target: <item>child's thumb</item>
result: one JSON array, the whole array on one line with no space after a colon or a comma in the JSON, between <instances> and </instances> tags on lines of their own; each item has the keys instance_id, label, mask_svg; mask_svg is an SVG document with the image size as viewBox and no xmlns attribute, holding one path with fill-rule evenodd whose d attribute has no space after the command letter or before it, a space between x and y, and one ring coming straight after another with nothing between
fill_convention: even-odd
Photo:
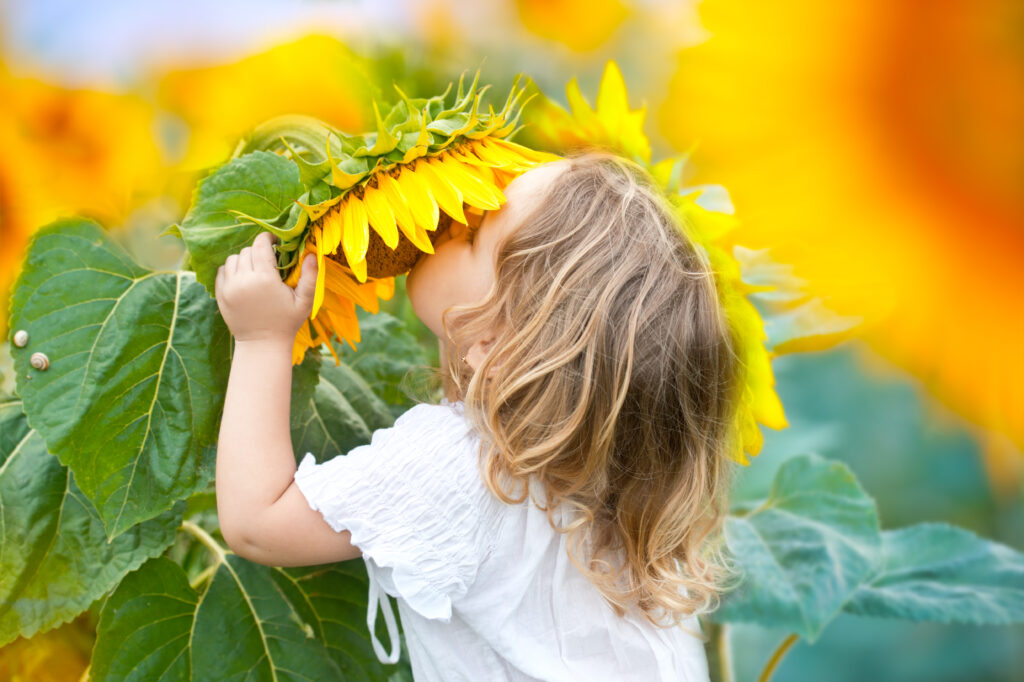
<instances>
[{"instance_id":1,"label":"child's thumb","mask_svg":"<svg viewBox=\"0 0 1024 682\"><path fill-rule=\"evenodd\" d=\"M299 282L296 285L295 292L295 296L301 307L305 310L311 310L313 303L315 294L318 271L316 254L309 254L303 259Z\"/></svg>"}]
</instances>

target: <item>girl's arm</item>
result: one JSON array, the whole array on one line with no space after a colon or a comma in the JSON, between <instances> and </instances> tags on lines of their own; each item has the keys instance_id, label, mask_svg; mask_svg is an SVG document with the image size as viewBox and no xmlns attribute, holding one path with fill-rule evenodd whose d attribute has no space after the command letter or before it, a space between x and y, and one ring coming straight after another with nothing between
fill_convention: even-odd
<instances>
[{"instance_id":1,"label":"girl's arm","mask_svg":"<svg viewBox=\"0 0 1024 682\"><path fill-rule=\"evenodd\" d=\"M218 442L216 469L216 491L221 530L227 544L239 555L260 563L282 566L323 563L358 557L361 551L351 545L349 532L334 532L319 512L312 510L293 479L296 468L289 427L291 378L291 351L295 333L310 313L316 278L316 258L306 258L298 286L293 290L277 275L270 232L258 234L253 245L230 257L218 271L215 290L220 311L236 339Z\"/></svg>"}]
</instances>

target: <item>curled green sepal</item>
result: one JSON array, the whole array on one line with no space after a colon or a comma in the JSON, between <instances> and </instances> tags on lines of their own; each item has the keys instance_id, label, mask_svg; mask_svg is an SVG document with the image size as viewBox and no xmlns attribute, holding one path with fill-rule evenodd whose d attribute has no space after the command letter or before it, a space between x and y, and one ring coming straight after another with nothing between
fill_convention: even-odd
<instances>
[{"instance_id":1,"label":"curled green sepal","mask_svg":"<svg viewBox=\"0 0 1024 682\"><path fill-rule=\"evenodd\" d=\"M367 140L372 136L374 139L373 145L369 148L364 145L351 154L354 157L376 157L386 154L394 149L398 144L401 138L392 135L380 114L379 109L375 99L372 103L377 127L377 132L364 136Z\"/></svg>"},{"instance_id":2,"label":"curled green sepal","mask_svg":"<svg viewBox=\"0 0 1024 682\"><path fill-rule=\"evenodd\" d=\"M261 220L238 210L229 210L228 212L242 219L242 222L249 222L275 234L282 242L299 238L308 223L308 214L303 210L295 211L290 207L272 221ZM281 221L282 217L285 226L278 226L273 223Z\"/></svg>"},{"instance_id":3,"label":"curled green sepal","mask_svg":"<svg viewBox=\"0 0 1024 682\"><path fill-rule=\"evenodd\" d=\"M343 160L340 164L336 163L331 152L329 137L325 145L327 156L331 169L331 184L343 190L350 188L364 178L369 172L365 158L350 157Z\"/></svg>"}]
</instances>

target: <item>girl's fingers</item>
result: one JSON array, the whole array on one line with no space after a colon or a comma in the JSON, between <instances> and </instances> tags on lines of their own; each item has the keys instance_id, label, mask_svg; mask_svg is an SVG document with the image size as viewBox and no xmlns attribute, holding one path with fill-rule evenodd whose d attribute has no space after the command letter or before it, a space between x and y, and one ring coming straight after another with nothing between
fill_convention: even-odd
<instances>
[{"instance_id":1,"label":"girl's fingers","mask_svg":"<svg viewBox=\"0 0 1024 682\"><path fill-rule=\"evenodd\" d=\"M238 271L241 272L253 270L253 259L251 247L245 247L239 252Z\"/></svg>"},{"instance_id":2,"label":"girl's fingers","mask_svg":"<svg viewBox=\"0 0 1024 682\"><path fill-rule=\"evenodd\" d=\"M253 266L254 270L276 271L276 256L273 249L274 235L269 232L262 232L255 237L251 248L252 252Z\"/></svg>"},{"instance_id":3,"label":"girl's fingers","mask_svg":"<svg viewBox=\"0 0 1024 682\"><path fill-rule=\"evenodd\" d=\"M235 274L238 270L238 266L239 254L230 254L223 265L229 274Z\"/></svg>"}]
</instances>

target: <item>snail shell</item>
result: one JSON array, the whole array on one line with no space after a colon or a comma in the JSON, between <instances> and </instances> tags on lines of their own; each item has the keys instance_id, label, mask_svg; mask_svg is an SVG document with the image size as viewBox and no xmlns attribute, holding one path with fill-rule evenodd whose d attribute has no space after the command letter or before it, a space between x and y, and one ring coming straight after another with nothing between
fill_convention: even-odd
<instances>
[{"instance_id":1,"label":"snail shell","mask_svg":"<svg viewBox=\"0 0 1024 682\"><path fill-rule=\"evenodd\" d=\"M27 345L29 337L27 330L18 330L13 337L13 341L16 347L23 347Z\"/></svg>"},{"instance_id":2,"label":"snail shell","mask_svg":"<svg viewBox=\"0 0 1024 682\"><path fill-rule=\"evenodd\" d=\"M47 355L40 352L36 352L31 355L30 360L30 365L37 370L44 371L48 368L50 363Z\"/></svg>"}]
</instances>

